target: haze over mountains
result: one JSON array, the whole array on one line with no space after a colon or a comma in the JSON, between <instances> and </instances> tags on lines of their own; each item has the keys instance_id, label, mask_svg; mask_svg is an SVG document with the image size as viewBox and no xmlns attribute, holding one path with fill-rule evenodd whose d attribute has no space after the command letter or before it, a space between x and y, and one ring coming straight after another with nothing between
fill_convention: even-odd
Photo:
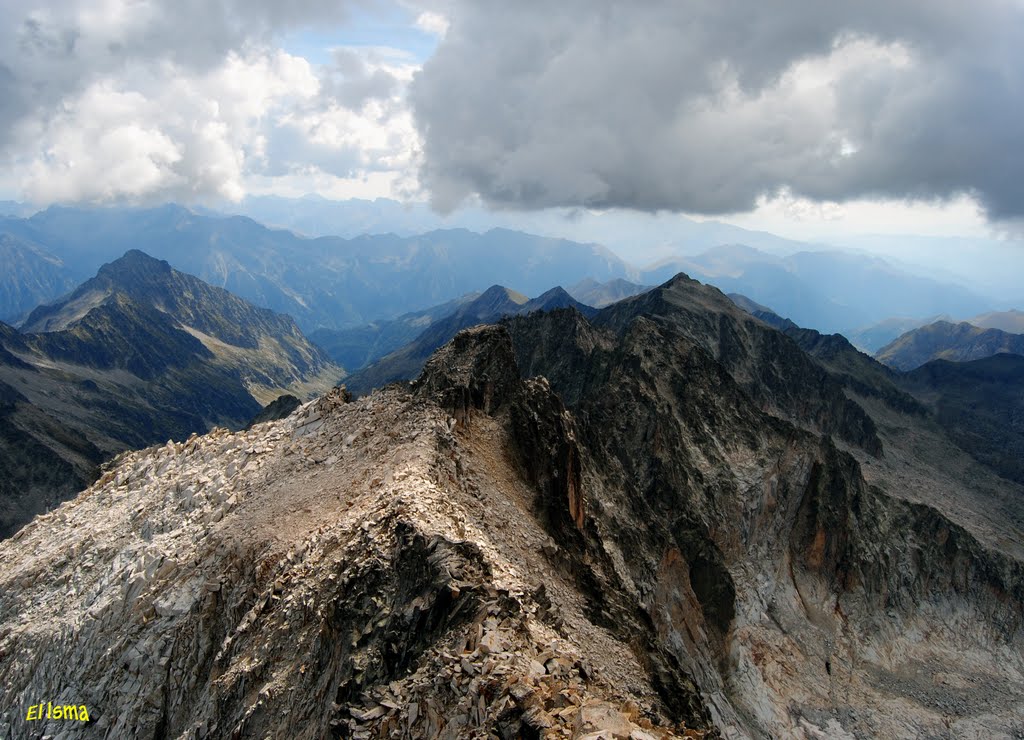
<instances>
[{"instance_id":1,"label":"haze over mountains","mask_svg":"<svg viewBox=\"0 0 1024 740\"><path fill-rule=\"evenodd\" d=\"M1002 301L973 293L969 288L913 274L878 257L843 251L799 251L780 256L742 245L717 246L697 255L671 258L653 266L631 265L603 247L497 229L478 234L456 228L406 236L383 234L346 239L336 237L304 238L290 232L268 228L246 218L199 214L176 205L150 209L80 209L53 207L26 219L0 219L0 246L13 269L0 278L0 318L17 323L40 302L50 302L129 249L144 245L147 252L257 305L291 315L305 332L320 328L350 329L428 309L497 283L534 296L556 285L573 286L582 281L624 281L607 296L588 296L593 304L626 296L637 285L657 285L682 270L727 292L741 293L804 326L853 335L871 325L898 317L927 318L942 314L961 319L1005 307Z\"/></svg>"},{"instance_id":2,"label":"haze over mountains","mask_svg":"<svg viewBox=\"0 0 1024 740\"><path fill-rule=\"evenodd\" d=\"M53 207L25 220L0 220L0 233L10 234L19 253L29 254L34 243L44 245L51 262L22 259L25 270L4 275L13 284L35 287L30 294L0 307L0 317L16 320L38 303L55 299L46 289L61 276L80 282L104 263L142 244L151 255L258 305L291 315L304 330L353 327L378 319L389 319L410 311L425 309L495 283L503 281L536 295L559 283L572 284L588 276L602 280L631 275L631 269L605 248L497 229L482 235L463 230L436 231L409 238L386 234L345 239L334 237L306 239L286 231L272 230L244 217L203 216L175 205L151 209L77 209Z\"/></svg>"}]
</instances>

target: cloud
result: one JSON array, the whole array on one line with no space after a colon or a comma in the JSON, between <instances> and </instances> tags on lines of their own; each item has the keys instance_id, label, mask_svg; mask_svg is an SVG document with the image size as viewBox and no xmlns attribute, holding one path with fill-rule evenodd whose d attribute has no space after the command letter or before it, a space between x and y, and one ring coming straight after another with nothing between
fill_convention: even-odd
<instances>
[{"instance_id":1,"label":"cloud","mask_svg":"<svg viewBox=\"0 0 1024 740\"><path fill-rule=\"evenodd\" d=\"M425 32L438 36L443 36L448 30L449 22L445 16L439 13L430 11L423 11L418 15L415 23L416 27Z\"/></svg>"},{"instance_id":2,"label":"cloud","mask_svg":"<svg viewBox=\"0 0 1024 740\"><path fill-rule=\"evenodd\" d=\"M617 2L610 0L568 0L558 4L455 1L445 11L451 25L413 84L410 95L423 143L421 178L437 207L447 210L473 195L498 208L539 208L555 206L618 207L716 214L753 210L761 199L779 196L839 202L857 199L945 200L967 194L977 198L993 220L1024 216L1024 6L1010 0L979 0L968 7L955 0L863 0L857 3L824 3L802 0L754 4L732 0Z\"/></svg>"},{"instance_id":3,"label":"cloud","mask_svg":"<svg viewBox=\"0 0 1024 740\"><path fill-rule=\"evenodd\" d=\"M328 62L318 66L276 47L276 39L289 29L316 24L337 24L356 3L331 0L301 0L285 5L267 0L50 0L36 5L0 0L0 162L6 171L4 181L17 183L24 197L41 204L56 201L127 201L232 199L243 197L253 179L306 175L367 182L372 174L395 166L410 171L417 138L403 96L416 66L392 51L367 47L335 49Z\"/></svg>"}]
</instances>

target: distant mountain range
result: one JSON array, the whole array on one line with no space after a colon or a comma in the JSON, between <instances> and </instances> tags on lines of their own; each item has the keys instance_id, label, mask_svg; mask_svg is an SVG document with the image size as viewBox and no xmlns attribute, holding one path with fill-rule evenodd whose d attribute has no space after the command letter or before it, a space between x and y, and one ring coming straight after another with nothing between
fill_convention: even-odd
<instances>
[{"instance_id":1,"label":"distant mountain range","mask_svg":"<svg viewBox=\"0 0 1024 740\"><path fill-rule=\"evenodd\" d=\"M463 208L442 217L425 203L405 203L385 198L332 200L313 195L294 198L271 195L257 195L205 212L247 216L272 227L289 229L308 236L339 236L350 238L361 235L390 233L409 236L434 230L462 228L481 233L502 228L564 238L583 243L596 242L606 245L631 262L644 264L669 254L695 254L722 244L741 243L775 254L787 254L813 248L811 244L711 220L698 221L678 215L665 218L619 211L592 212L554 209L540 212L498 212L474 208Z\"/></svg>"},{"instance_id":2,"label":"distant mountain range","mask_svg":"<svg viewBox=\"0 0 1024 740\"><path fill-rule=\"evenodd\" d=\"M653 286L642 285L619 278L602 283L592 278L588 278L566 289L571 296L583 304L597 308L601 308L616 302L650 290Z\"/></svg>"},{"instance_id":3,"label":"distant mountain range","mask_svg":"<svg viewBox=\"0 0 1024 740\"><path fill-rule=\"evenodd\" d=\"M246 217L193 212L177 205L146 209L53 207L27 218L0 218L0 252L12 269L0 278L0 320L18 324L37 304L53 300L94 273L99 266L136 247L169 262L176 268L230 291L256 305L293 316L303 330L356 328L424 310L496 284L510 285L536 296L555 284L571 286L589 304L603 305L636 293L642 285L660 284L681 270L728 293L741 293L804 326L849 334L891 317L974 316L995 307L963 287L912 274L880 258L844 251L797 252L783 257L740 244L717 246L693 257L676 257L640 270L603 247L498 228L479 233L462 229L434 230L417 235L376 234L345 238L334 236L308 238L262 225ZM352 222L371 229L373 220Z\"/></svg>"},{"instance_id":4,"label":"distant mountain range","mask_svg":"<svg viewBox=\"0 0 1024 740\"><path fill-rule=\"evenodd\" d=\"M19 255L12 263L17 269L5 278L13 285L40 286L25 296L16 296L0 305L0 319L18 320L38 302L53 300L70 280L77 284L104 263L136 247L210 283L228 290L254 304L291 315L306 332L318 328L350 328L433 306L500 281L537 295L556 283L573 284L589 276L602 281L636 274L629 266L603 247L497 229L481 234L460 229L430 232L417 236L375 235L346 239L335 237L307 239L287 231L269 229L248 218L201 215L175 205L149 209L80 209L52 207L27 219L0 219L0 234L8 234Z\"/></svg>"},{"instance_id":5,"label":"distant mountain range","mask_svg":"<svg viewBox=\"0 0 1024 740\"><path fill-rule=\"evenodd\" d=\"M338 381L345 372L305 338L290 318L259 308L136 250L109 264L60 302L33 310L23 333L0 323L0 446L0 537L31 516L81 489L95 477L99 463L118 452L207 431L214 426L240 427L285 391L306 397L324 392Z\"/></svg>"},{"instance_id":6,"label":"distant mountain range","mask_svg":"<svg viewBox=\"0 0 1024 740\"><path fill-rule=\"evenodd\" d=\"M495 285L473 300L460 306L446 317L436 320L411 342L346 378L346 387L359 396L391 382L414 379L433 352L447 342L461 330L478 324L493 323L504 317L571 307L586 315L593 315L596 310L577 301L562 288L556 287L531 300L520 294L503 286Z\"/></svg>"},{"instance_id":7,"label":"distant mountain range","mask_svg":"<svg viewBox=\"0 0 1024 740\"><path fill-rule=\"evenodd\" d=\"M353 373L411 342L435 322L449 317L463 306L480 298L481 293L470 293L459 298L421 311L411 312L389 321L377 321L350 329L318 329L310 334L310 339L324 349L330 357ZM603 307L621 299L643 292L651 288L617 278L604 283L588 278L565 290L569 295L584 306ZM506 312L496 311L486 300L466 309L468 313L487 320L514 312L515 301L508 304ZM508 289L508 295L519 295Z\"/></svg>"},{"instance_id":8,"label":"distant mountain range","mask_svg":"<svg viewBox=\"0 0 1024 740\"><path fill-rule=\"evenodd\" d=\"M936 321L954 321L948 314L924 318L893 317L861 328L853 331L844 332L851 342L861 350L872 355L897 338L908 332Z\"/></svg>"},{"instance_id":9,"label":"distant mountain range","mask_svg":"<svg viewBox=\"0 0 1024 740\"><path fill-rule=\"evenodd\" d=\"M331 358L351 372L358 370L412 341L434 322L450 315L461 306L479 297L479 293L475 292L421 311L410 312L391 320L383 320L348 329L336 329L320 328L310 333L310 339L326 351Z\"/></svg>"},{"instance_id":10,"label":"distant mountain range","mask_svg":"<svg viewBox=\"0 0 1024 740\"><path fill-rule=\"evenodd\" d=\"M875 356L880 362L897 369L907 371L912 370L930 361L940 359L961 362L986 358L1003 352L1024 355L1024 335L1005 332L998 329L985 329L966 322L953 323L946 321L937 321L904 334L878 351Z\"/></svg>"},{"instance_id":11,"label":"distant mountain range","mask_svg":"<svg viewBox=\"0 0 1024 740\"><path fill-rule=\"evenodd\" d=\"M800 325L826 332L854 333L859 328L896 316L933 316L939 314L972 315L990 308L987 300L960 286L913 275L879 258L842 251L799 252L785 257L779 257L742 245L724 245L693 257L667 260L641 273L641 282L659 283L682 271L725 292L742 294Z\"/></svg>"}]
</instances>

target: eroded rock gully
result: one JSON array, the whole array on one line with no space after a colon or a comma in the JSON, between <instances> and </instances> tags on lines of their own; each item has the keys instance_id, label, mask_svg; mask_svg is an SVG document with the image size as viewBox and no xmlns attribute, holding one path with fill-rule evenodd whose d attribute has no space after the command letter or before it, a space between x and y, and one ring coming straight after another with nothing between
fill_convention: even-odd
<instances>
[{"instance_id":1,"label":"eroded rock gully","mask_svg":"<svg viewBox=\"0 0 1024 740\"><path fill-rule=\"evenodd\" d=\"M1021 566L931 507L895 499L863 479L857 460L826 437L772 414L699 341L657 321L634 321L617 334L559 312L498 326L467 330L436 354L412 388L390 387L353 403L339 389L286 417L234 435L225 431L121 456L89 490L0 545L0 733L5 736L270 737L1011 737L1024 726ZM88 705L90 726L23 721L26 705L47 700ZM826 402L810 399L817 422L833 418ZM518 367L548 376L522 381Z\"/></svg>"}]
</instances>

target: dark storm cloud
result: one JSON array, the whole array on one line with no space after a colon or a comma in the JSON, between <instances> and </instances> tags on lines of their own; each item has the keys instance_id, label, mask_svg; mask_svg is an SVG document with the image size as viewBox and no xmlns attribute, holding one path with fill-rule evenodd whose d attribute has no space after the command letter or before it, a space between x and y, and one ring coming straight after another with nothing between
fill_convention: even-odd
<instances>
[{"instance_id":1,"label":"dark storm cloud","mask_svg":"<svg viewBox=\"0 0 1024 740\"><path fill-rule=\"evenodd\" d=\"M573 0L557 3L463 2L451 5L449 31L412 86L412 101L425 152L421 178L439 207L450 208L472 193L500 207L590 206L717 213L751 210L759 197L785 190L814 199L840 201L858 197L940 199L967 192L976 196L994 219L1024 215L1024 4L1009 0L865 0L855 3L650 0L642 3Z\"/></svg>"}]
</instances>

